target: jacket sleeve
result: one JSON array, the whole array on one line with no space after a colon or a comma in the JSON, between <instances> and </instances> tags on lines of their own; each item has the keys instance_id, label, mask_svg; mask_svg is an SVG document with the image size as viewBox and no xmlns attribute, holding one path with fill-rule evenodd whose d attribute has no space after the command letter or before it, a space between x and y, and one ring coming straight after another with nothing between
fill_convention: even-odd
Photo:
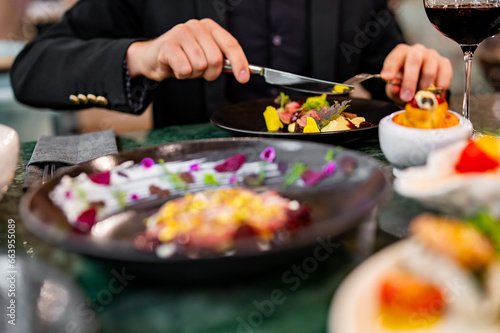
<instances>
[{"instance_id":1,"label":"jacket sleeve","mask_svg":"<svg viewBox=\"0 0 500 333\"><path fill-rule=\"evenodd\" d=\"M142 113L151 99L152 91L145 90L140 109L134 108L130 100L130 84L127 89L124 67L124 58L130 44L143 38L140 16L142 9L141 1L99 0L81 0L63 16L62 20L51 27L28 44L16 59L10 72L12 85L16 98L21 102L32 106L56 109L77 109L98 106L129 113ZM141 85L140 80L135 79L134 84ZM146 84L148 79L142 78Z\"/></svg>"}]
</instances>

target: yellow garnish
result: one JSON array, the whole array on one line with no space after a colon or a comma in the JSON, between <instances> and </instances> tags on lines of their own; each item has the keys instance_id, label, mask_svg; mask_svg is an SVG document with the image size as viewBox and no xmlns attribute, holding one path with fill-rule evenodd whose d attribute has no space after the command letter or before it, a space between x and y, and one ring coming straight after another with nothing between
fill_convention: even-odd
<instances>
[{"instance_id":1,"label":"yellow garnish","mask_svg":"<svg viewBox=\"0 0 500 333\"><path fill-rule=\"evenodd\" d=\"M352 119L350 119L350 121L351 123L358 127L362 122L366 121L367 120L363 117L356 117Z\"/></svg>"},{"instance_id":2,"label":"yellow garnish","mask_svg":"<svg viewBox=\"0 0 500 333\"><path fill-rule=\"evenodd\" d=\"M326 99L326 94L322 94L321 96L314 96L307 98L306 103L315 102L321 103L325 101Z\"/></svg>"},{"instance_id":3,"label":"yellow garnish","mask_svg":"<svg viewBox=\"0 0 500 333\"><path fill-rule=\"evenodd\" d=\"M499 159L499 138L490 136L485 136L479 138L474 141L476 141L476 145L485 153L491 157L492 159L497 160Z\"/></svg>"},{"instance_id":4,"label":"yellow garnish","mask_svg":"<svg viewBox=\"0 0 500 333\"><path fill-rule=\"evenodd\" d=\"M307 120L307 124L304 128L303 132L306 133L316 133L320 132L320 131L315 120L311 117L308 117Z\"/></svg>"},{"instance_id":5,"label":"yellow garnish","mask_svg":"<svg viewBox=\"0 0 500 333\"><path fill-rule=\"evenodd\" d=\"M321 132L327 132L338 131L349 130L349 123L342 115L335 120L330 121L330 123L326 126L321 129Z\"/></svg>"},{"instance_id":6,"label":"yellow garnish","mask_svg":"<svg viewBox=\"0 0 500 333\"><path fill-rule=\"evenodd\" d=\"M172 240L176 235L178 231L178 223L171 221L169 225L164 226L161 230L158 236L158 239L162 242L168 242Z\"/></svg>"},{"instance_id":7,"label":"yellow garnish","mask_svg":"<svg viewBox=\"0 0 500 333\"><path fill-rule=\"evenodd\" d=\"M333 92L343 93L345 91L349 91L350 89L349 87L342 85L334 85L333 90Z\"/></svg>"},{"instance_id":8,"label":"yellow garnish","mask_svg":"<svg viewBox=\"0 0 500 333\"><path fill-rule=\"evenodd\" d=\"M221 249L228 248L233 241L229 238L243 225L251 226L262 240L272 238L274 231L282 227L287 220L288 199L281 198L278 194L273 192L257 193L247 189L239 188L222 188L217 190L201 192L194 194L188 194L184 197L167 202L153 218L157 220L154 226L160 228L158 238L162 242L168 242L183 234L196 239L202 238L209 243L211 238L218 243L217 247Z\"/></svg>"},{"instance_id":9,"label":"yellow garnish","mask_svg":"<svg viewBox=\"0 0 500 333\"><path fill-rule=\"evenodd\" d=\"M269 106L267 106L267 107L263 114L265 119L267 130L270 132L275 132L279 130L281 128L283 128L283 124L281 122L275 107Z\"/></svg>"},{"instance_id":10,"label":"yellow garnish","mask_svg":"<svg viewBox=\"0 0 500 333\"><path fill-rule=\"evenodd\" d=\"M405 112L397 120L399 124L407 127L431 129L432 128L442 128L454 126L454 122L450 122L449 116L451 115L448 109L448 103L443 100L439 103L438 96L431 90L420 90L415 95L413 101L405 105ZM417 106L413 106L416 102Z\"/></svg>"}]
</instances>

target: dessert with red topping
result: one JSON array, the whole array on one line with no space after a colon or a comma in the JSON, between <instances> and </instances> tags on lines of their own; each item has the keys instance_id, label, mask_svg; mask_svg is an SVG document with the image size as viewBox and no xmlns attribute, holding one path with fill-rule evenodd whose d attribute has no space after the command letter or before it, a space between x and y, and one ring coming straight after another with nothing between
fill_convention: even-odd
<instances>
[{"instance_id":1,"label":"dessert with red topping","mask_svg":"<svg viewBox=\"0 0 500 333\"><path fill-rule=\"evenodd\" d=\"M397 124L408 127L428 129L433 128L442 128L451 127L456 125L460 122L456 116L449 112L448 105L445 98L442 96L441 89L434 87L432 87L427 89L418 91L410 102L406 104L404 112L394 117L393 120Z\"/></svg>"}]
</instances>

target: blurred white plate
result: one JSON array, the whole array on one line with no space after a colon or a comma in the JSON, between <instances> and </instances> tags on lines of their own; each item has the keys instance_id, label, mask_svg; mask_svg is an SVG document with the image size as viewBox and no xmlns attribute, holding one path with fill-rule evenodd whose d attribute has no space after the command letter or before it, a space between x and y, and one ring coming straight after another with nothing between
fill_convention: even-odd
<instances>
[{"instance_id":1,"label":"blurred white plate","mask_svg":"<svg viewBox=\"0 0 500 333\"><path fill-rule=\"evenodd\" d=\"M394 190L402 196L417 200L428 206L445 213L463 216L471 215L485 209L496 218L500 218L500 171L480 173L457 174L454 169L461 152L467 143L466 139L431 153L426 166L409 168L398 173L397 178L394 183Z\"/></svg>"},{"instance_id":2,"label":"blurred white plate","mask_svg":"<svg viewBox=\"0 0 500 333\"><path fill-rule=\"evenodd\" d=\"M19 139L18 135L16 131L10 127L0 124L0 194L0 199L7 190L9 184L14 176L19 154Z\"/></svg>"},{"instance_id":3,"label":"blurred white plate","mask_svg":"<svg viewBox=\"0 0 500 333\"><path fill-rule=\"evenodd\" d=\"M426 329L404 330L389 329L381 325L378 311L377 294L380 279L390 270L395 269L399 262L404 259L405 247L408 241L404 240L396 243L380 251L368 259L353 271L343 282L335 294L331 304L328 319L328 333L397 333L401 332L438 333L500 333L500 324L486 326L481 323L468 321L456 313L450 310L434 325Z\"/></svg>"}]
</instances>

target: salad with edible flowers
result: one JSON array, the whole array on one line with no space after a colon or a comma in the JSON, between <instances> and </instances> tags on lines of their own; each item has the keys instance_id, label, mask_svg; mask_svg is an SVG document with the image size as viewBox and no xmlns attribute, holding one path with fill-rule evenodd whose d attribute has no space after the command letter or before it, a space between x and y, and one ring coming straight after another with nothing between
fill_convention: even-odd
<instances>
[{"instance_id":1,"label":"salad with edible flowers","mask_svg":"<svg viewBox=\"0 0 500 333\"><path fill-rule=\"evenodd\" d=\"M267 106L263 114L268 132L276 132L280 131L294 133L314 133L339 131L370 127L375 126L364 118L352 113L344 112L350 105L350 100L340 102L334 101L332 105L326 98L326 94L310 97L303 101L292 101L288 95L280 92L280 96L274 101L278 107L272 106Z\"/></svg>"},{"instance_id":2,"label":"salad with edible flowers","mask_svg":"<svg viewBox=\"0 0 500 333\"><path fill-rule=\"evenodd\" d=\"M288 163L280 160L274 147L266 147L259 155L259 161L248 161L246 154L238 153L221 160L213 161L202 158L183 161L174 161L166 162L162 159L154 160L148 156L139 163L128 161L112 169L89 175L82 173L76 177L65 175L51 192L50 197L54 204L62 210L71 226L83 232L88 232L98 222L131 206L155 197L166 197L165 201L169 198L225 187L258 187L263 185L298 186L313 186L334 173L338 166L333 157L340 148L330 149L324 159L324 165L319 169L313 169L303 162ZM339 162L338 168L347 176L356 166L356 161L351 157L344 157Z\"/></svg>"}]
</instances>

